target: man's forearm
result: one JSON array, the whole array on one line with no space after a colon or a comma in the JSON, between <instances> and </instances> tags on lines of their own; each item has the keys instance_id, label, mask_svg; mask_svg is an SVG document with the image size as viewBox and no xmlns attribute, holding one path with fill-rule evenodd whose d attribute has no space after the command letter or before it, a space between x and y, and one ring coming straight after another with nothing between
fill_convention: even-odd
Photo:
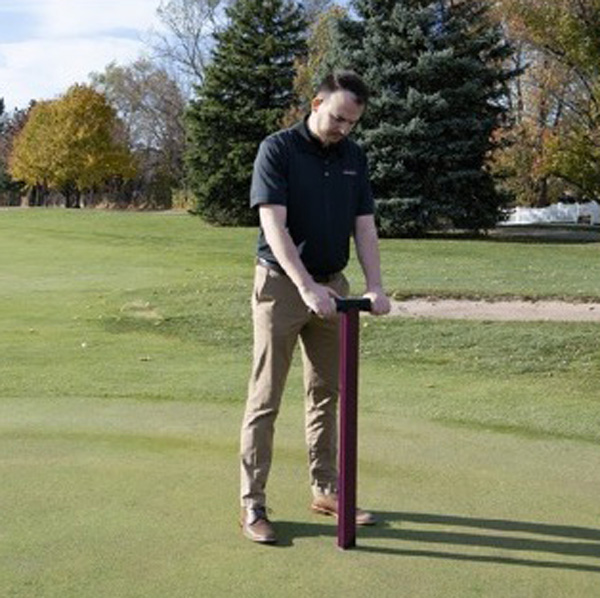
<instances>
[{"instance_id":1,"label":"man's forearm","mask_svg":"<svg viewBox=\"0 0 600 598\"><path fill-rule=\"evenodd\" d=\"M383 289L382 282L378 241L377 233L373 216L361 216L356 219L355 228L355 240L357 255L363 271L367 288L364 296L369 298L372 303L372 313L375 315L383 315L389 312L391 307L390 302Z\"/></svg>"},{"instance_id":2,"label":"man's forearm","mask_svg":"<svg viewBox=\"0 0 600 598\"><path fill-rule=\"evenodd\" d=\"M357 256L364 274L367 291L371 290L382 289L382 281L378 240L375 224L372 216L361 216L357 218L355 230L355 241Z\"/></svg>"},{"instance_id":3,"label":"man's forearm","mask_svg":"<svg viewBox=\"0 0 600 598\"><path fill-rule=\"evenodd\" d=\"M271 206L267 207L261 207L260 214L261 225L263 229L266 239L277 261L298 289L308 287L314 282L301 260L297 249L289 233L285 227L285 208L279 210L280 206Z\"/></svg>"},{"instance_id":4,"label":"man's forearm","mask_svg":"<svg viewBox=\"0 0 600 598\"><path fill-rule=\"evenodd\" d=\"M267 205L260 208L260 220L267 242L279 264L296 287L308 309L319 316L331 316L335 314L336 308L335 303L332 298L335 294L334 290L316 283L304 265L292 238L285 226L287 211L285 206Z\"/></svg>"},{"instance_id":5,"label":"man's forearm","mask_svg":"<svg viewBox=\"0 0 600 598\"><path fill-rule=\"evenodd\" d=\"M268 205L260 207L260 219L266 239L276 259L298 290L302 299L309 310L320 316L332 316L336 310L335 304L332 298L335 294L333 290L316 283L301 261L298 250L285 226L287 212L284 206Z\"/></svg>"}]
</instances>

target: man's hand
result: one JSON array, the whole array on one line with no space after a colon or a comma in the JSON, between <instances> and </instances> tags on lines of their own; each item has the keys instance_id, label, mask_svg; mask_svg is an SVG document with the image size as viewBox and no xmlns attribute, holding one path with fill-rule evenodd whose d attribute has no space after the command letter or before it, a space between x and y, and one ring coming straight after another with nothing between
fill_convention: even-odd
<instances>
[{"instance_id":1,"label":"man's hand","mask_svg":"<svg viewBox=\"0 0 600 598\"><path fill-rule=\"evenodd\" d=\"M299 288L300 295L307 307L319 317L331 317L335 315L337 310L334 298L339 295L329 287L315 283L308 286Z\"/></svg>"},{"instance_id":2,"label":"man's hand","mask_svg":"<svg viewBox=\"0 0 600 598\"><path fill-rule=\"evenodd\" d=\"M372 304L371 313L374 315L384 315L389 313L391 309L391 303L381 287L375 287L366 291L363 297L370 299Z\"/></svg>"}]
</instances>

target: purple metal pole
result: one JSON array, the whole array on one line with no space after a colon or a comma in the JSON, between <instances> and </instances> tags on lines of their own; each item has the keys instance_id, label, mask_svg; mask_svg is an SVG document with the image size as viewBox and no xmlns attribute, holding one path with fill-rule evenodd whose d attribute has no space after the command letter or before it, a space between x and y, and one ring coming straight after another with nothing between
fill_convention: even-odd
<instances>
[{"instance_id":1,"label":"purple metal pole","mask_svg":"<svg viewBox=\"0 0 600 598\"><path fill-rule=\"evenodd\" d=\"M338 547L342 549L353 548L356 544L356 490L357 468L357 404L359 311L355 307L342 313L341 319L340 348L340 432L339 455L339 493L338 516Z\"/></svg>"}]
</instances>

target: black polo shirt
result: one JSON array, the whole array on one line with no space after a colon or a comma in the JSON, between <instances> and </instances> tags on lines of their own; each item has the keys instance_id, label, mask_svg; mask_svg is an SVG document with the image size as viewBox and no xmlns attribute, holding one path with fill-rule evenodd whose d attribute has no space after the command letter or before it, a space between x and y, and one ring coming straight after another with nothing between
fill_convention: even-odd
<instances>
[{"instance_id":1,"label":"black polo shirt","mask_svg":"<svg viewBox=\"0 0 600 598\"><path fill-rule=\"evenodd\" d=\"M334 145L325 147L310 132L305 119L293 127L276 133L268 137L261 143L254 165L250 197L251 206L256 207L265 204L274 204L287 206L287 227L292 238L299 251L302 262L310 273L316 275L331 274L343 270L349 259L349 240L354 231L356 216L374 213L374 203L368 177L366 158L361 148L354 142L347 138ZM258 256L272 263L277 263L261 228L258 240Z\"/></svg>"}]
</instances>

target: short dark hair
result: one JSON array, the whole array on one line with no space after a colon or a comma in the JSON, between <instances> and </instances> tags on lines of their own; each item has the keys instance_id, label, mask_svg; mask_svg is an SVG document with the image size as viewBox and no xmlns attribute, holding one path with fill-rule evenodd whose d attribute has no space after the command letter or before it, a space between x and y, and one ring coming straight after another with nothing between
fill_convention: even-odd
<instances>
[{"instance_id":1,"label":"short dark hair","mask_svg":"<svg viewBox=\"0 0 600 598\"><path fill-rule=\"evenodd\" d=\"M361 77L353 71L349 70L335 70L326 76L321 82L317 89L317 93L323 92L332 93L339 90L349 91L354 95L358 104L362 105L366 105L369 98L370 92L367 86Z\"/></svg>"}]
</instances>

